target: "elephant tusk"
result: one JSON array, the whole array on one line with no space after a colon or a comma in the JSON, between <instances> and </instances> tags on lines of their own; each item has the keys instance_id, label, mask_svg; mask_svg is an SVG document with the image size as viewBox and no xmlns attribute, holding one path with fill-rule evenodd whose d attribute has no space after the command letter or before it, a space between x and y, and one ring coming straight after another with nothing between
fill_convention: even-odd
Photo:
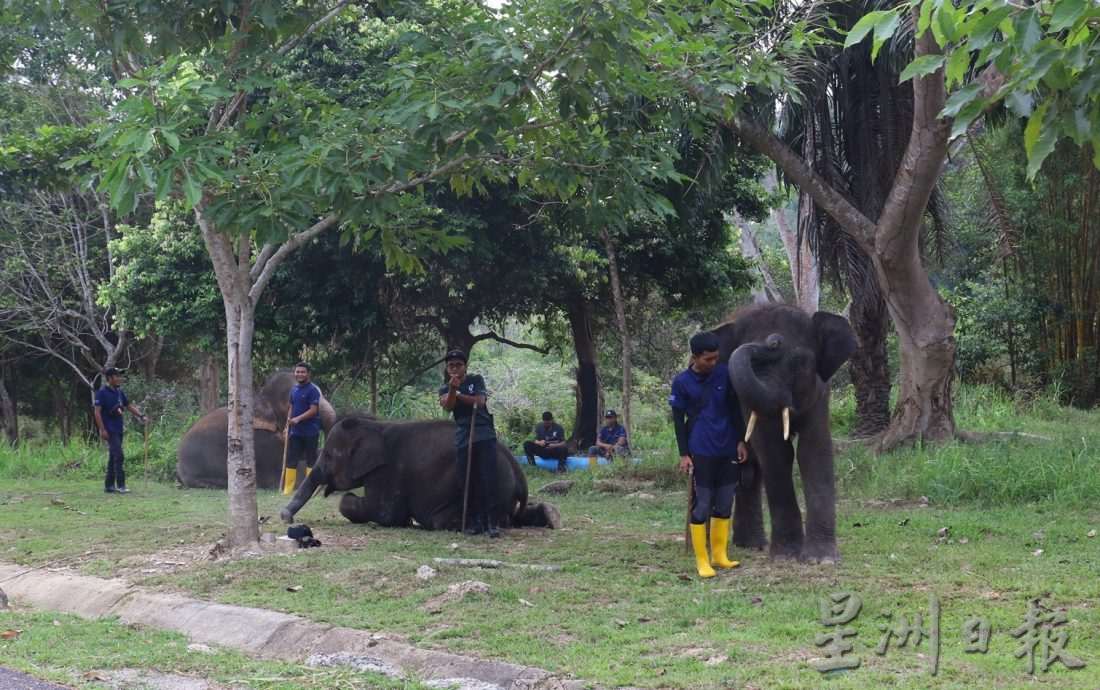
<instances>
[{"instance_id":1,"label":"elephant tusk","mask_svg":"<svg viewBox=\"0 0 1100 690\"><path fill-rule=\"evenodd\" d=\"M757 415L755 411L752 411L747 425L744 440L748 442L756 424L757 420Z\"/></svg>"},{"instance_id":2,"label":"elephant tusk","mask_svg":"<svg viewBox=\"0 0 1100 690\"><path fill-rule=\"evenodd\" d=\"M784 407L782 411L783 431L783 438L785 441L789 440L790 430L790 415L789 408Z\"/></svg>"}]
</instances>

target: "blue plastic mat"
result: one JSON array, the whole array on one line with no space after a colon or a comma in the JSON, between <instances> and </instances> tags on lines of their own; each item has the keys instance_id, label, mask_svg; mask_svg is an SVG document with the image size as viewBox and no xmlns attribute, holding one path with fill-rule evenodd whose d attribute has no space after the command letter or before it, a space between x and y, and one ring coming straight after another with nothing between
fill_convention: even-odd
<instances>
[{"instance_id":1,"label":"blue plastic mat","mask_svg":"<svg viewBox=\"0 0 1100 690\"><path fill-rule=\"evenodd\" d=\"M569 456L566 460L566 470L569 471L583 469L589 469L589 458L586 456ZM557 471L559 462L557 460L545 459L535 455L535 462L536 466L542 469ZM597 462L602 465L612 464L612 461L604 457L597 457ZM517 461L522 465L527 464L527 457L522 455L517 457ZM641 463L641 458L629 458L628 460L636 464ZM623 460L617 460L613 462L620 462Z\"/></svg>"}]
</instances>

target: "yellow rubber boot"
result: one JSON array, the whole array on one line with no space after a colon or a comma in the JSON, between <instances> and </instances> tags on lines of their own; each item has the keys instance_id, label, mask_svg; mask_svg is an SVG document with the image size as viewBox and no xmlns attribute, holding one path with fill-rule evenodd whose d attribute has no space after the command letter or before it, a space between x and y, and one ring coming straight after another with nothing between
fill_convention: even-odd
<instances>
[{"instance_id":1,"label":"yellow rubber boot","mask_svg":"<svg viewBox=\"0 0 1100 690\"><path fill-rule=\"evenodd\" d=\"M296 475L297 471L296 468L286 468L284 482L282 490L282 494L289 495L293 493L294 491L296 480Z\"/></svg>"},{"instance_id":2,"label":"yellow rubber boot","mask_svg":"<svg viewBox=\"0 0 1100 690\"><path fill-rule=\"evenodd\" d=\"M710 522L710 537L711 565L726 568L732 568L740 565L739 561L730 561L727 554L727 548L731 522L729 518L724 519L712 518Z\"/></svg>"},{"instance_id":3,"label":"yellow rubber boot","mask_svg":"<svg viewBox=\"0 0 1100 690\"><path fill-rule=\"evenodd\" d=\"M307 466L305 472L305 476L308 477L311 473L313 471L313 467L311 466Z\"/></svg>"},{"instance_id":4,"label":"yellow rubber boot","mask_svg":"<svg viewBox=\"0 0 1100 690\"><path fill-rule=\"evenodd\" d=\"M593 470L597 468L598 464L598 459L594 456L589 456L588 460L589 468Z\"/></svg>"},{"instance_id":5,"label":"yellow rubber boot","mask_svg":"<svg viewBox=\"0 0 1100 690\"><path fill-rule=\"evenodd\" d=\"M691 523L690 528L693 548L696 560L696 564L698 573L701 578L710 578L716 576L716 571L711 567L708 556L707 549L707 537L705 524L697 524Z\"/></svg>"}]
</instances>

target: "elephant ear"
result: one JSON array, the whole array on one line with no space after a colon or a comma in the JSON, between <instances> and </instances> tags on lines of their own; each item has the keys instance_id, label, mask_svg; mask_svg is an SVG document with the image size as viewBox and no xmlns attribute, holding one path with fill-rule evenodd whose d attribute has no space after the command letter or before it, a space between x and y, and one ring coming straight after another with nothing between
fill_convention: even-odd
<instances>
[{"instance_id":1,"label":"elephant ear","mask_svg":"<svg viewBox=\"0 0 1100 690\"><path fill-rule=\"evenodd\" d=\"M853 330L847 318L831 313L818 311L812 317L816 339L817 355L817 373L823 381L828 381L836 372L854 353L857 345Z\"/></svg>"},{"instance_id":2,"label":"elephant ear","mask_svg":"<svg viewBox=\"0 0 1100 690\"><path fill-rule=\"evenodd\" d=\"M724 364L728 362L729 358L741 343L739 341L740 335L734 321L729 321L710 330L719 338L719 362Z\"/></svg>"}]
</instances>

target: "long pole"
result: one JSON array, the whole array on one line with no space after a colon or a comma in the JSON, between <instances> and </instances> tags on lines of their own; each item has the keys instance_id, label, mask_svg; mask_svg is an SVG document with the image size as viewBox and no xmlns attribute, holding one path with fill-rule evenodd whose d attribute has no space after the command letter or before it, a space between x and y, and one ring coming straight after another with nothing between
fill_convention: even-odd
<instances>
[{"instance_id":1,"label":"long pole","mask_svg":"<svg viewBox=\"0 0 1100 690\"><path fill-rule=\"evenodd\" d=\"M688 495L684 533L685 535L685 553L690 555L693 550L691 532L690 528L691 522L691 513L694 494L693 467L688 472Z\"/></svg>"},{"instance_id":2,"label":"long pole","mask_svg":"<svg viewBox=\"0 0 1100 690\"><path fill-rule=\"evenodd\" d=\"M289 433L289 420L292 412L288 409L287 420L283 430L284 434L284 438L282 458L282 465L279 482L276 491L281 493L284 487L288 449Z\"/></svg>"},{"instance_id":3,"label":"long pole","mask_svg":"<svg viewBox=\"0 0 1100 690\"><path fill-rule=\"evenodd\" d=\"M149 456L148 433L148 423L143 421L144 458L143 492L147 494L148 484L148 462Z\"/></svg>"},{"instance_id":4,"label":"long pole","mask_svg":"<svg viewBox=\"0 0 1100 690\"><path fill-rule=\"evenodd\" d=\"M473 407L469 432L467 454L467 459L463 497L463 505L461 527L461 531L465 532L467 521L467 512L472 460L472 448L474 440L474 433L477 411L477 404L475 403Z\"/></svg>"}]
</instances>

